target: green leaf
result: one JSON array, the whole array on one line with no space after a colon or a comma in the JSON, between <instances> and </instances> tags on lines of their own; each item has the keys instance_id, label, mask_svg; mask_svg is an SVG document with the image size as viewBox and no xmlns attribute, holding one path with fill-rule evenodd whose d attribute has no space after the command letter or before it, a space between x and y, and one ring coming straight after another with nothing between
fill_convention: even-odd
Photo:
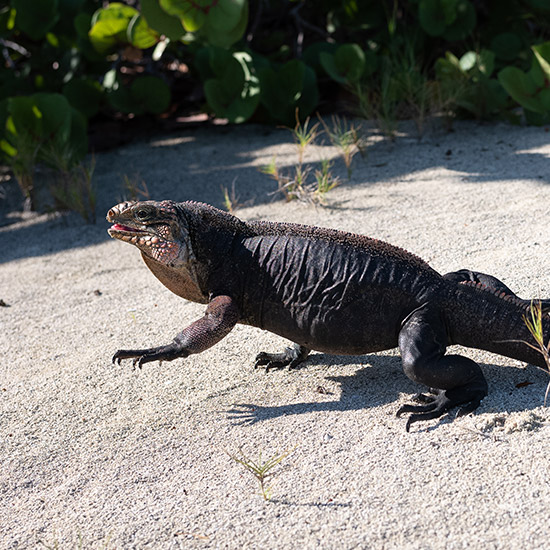
<instances>
[{"instance_id":1,"label":"green leaf","mask_svg":"<svg viewBox=\"0 0 550 550\"><path fill-rule=\"evenodd\" d=\"M144 110L142 106L138 105L137 101L135 101L128 87L119 86L119 87L108 92L106 97L109 104L115 111L127 114L133 113L138 115L143 114Z\"/></svg>"},{"instance_id":2,"label":"green leaf","mask_svg":"<svg viewBox=\"0 0 550 550\"><path fill-rule=\"evenodd\" d=\"M462 40L468 37L474 29L476 24L476 12L474 6L467 0L458 0L456 7L456 17L453 23L447 27L444 33L445 38L450 41L455 41Z\"/></svg>"},{"instance_id":3,"label":"green leaf","mask_svg":"<svg viewBox=\"0 0 550 550\"><path fill-rule=\"evenodd\" d=\"M177 16L182 22L184 29L188 32L195 32L202 27L206 19L208 12L212 5L216 3L215 0L160 0L160 7L169 14Z\"/></svg>"},{"instance_id":4,"label":"green leaf","mask_svg":"<svg viewBox=\"0 0 550 550\"><path fill-rule=\"evenodd\" d=\"M536 46L532 46L532 49L539 64L547 80L550 81L550 42L545 42L547 43L540 44Z\"/></svg>"},{"instance_id":5,"label":"green leaf","mask_svg":"<svg viewBox=\"0 0 550 550\"><path fill-rule=\"evenodd\" d=\"M140 0L141 12L147 21L148 25L161 34L166 36L172 40L178 40L185 34L185 30L179 18L169 14L161 8L158 0Z\"/></svg>"},{"instance_id":6,"label":"green leaf","mask_svg":"<svg viewBox=\"0 0 550 550\"><path fill-rule=\"evenodd\" d=\"M516 67L509 66L501 70L498 74L498 80L510 96L525 109L543 114L544 110L540 101L536 96L537 91L537 87L530 76L525 73L520 69Z\"/></svg>"},{"instance_id":7,"label":"green leaf","mask_svg":"<svg viewBox=\"0 0 550 550\"><path fill-rule=\"evenodd\" d=\"M167 110L170 105L171 95L169 87L161 78L149 75L137 77L130 87L131 94L133 99L140 111L156 114L160 114Z\"/></svg>"},{"instance_id":8,"label":"green leaf","mask_svg":"<svg viewBox=\"0 0 550 550\"><path fill-rule=\"evenodd\" d=\"M481 73L489 77L493 73L495 61L495 55L492 51L483 49L480 53L478 57L478 67Z\"/></svg>"},{"instance_id":9,"label":"green leaf","mask_svg":"<svg viewBox=\"0 0 550 550\"><path fill-rule=\"evenodd\" d=\"M315 71L298 60L292 60L283 65L277 72L270 68L264 68L259 72L259 76L261 93L260 100L270 115L276 120L292 127L295 123L295 111L297 107L300 109L299 114L302 119L311 112L318 102L318 92Z\"/></svg>"},{"instance_id":10,"label":"green leaf","mask_svg":"<svg viewBox=\"0 0 550 550\"><path fill-rule=\"evenodd\" d=\"M220 1L211 8L208 14L208 24L212 29L223 33L235 28L241 21L243 12L247 4L247 0L218 0Z\"/></svg>"},{"instance_id":11,"label":"green leaf","mask_svg":"<svg viewBox=\"0 0 550 550\"><path fill-rule=\"evenodd\" d=\"M67 83L63 88L63 94L68 100L72 107L76 109L81 113L88 118L92 117L98 112L100 102L103 95L100 84L90 79L81 78L83 79L74 79Z\"/></svg>"},{"instance_id":12,"label":"green leaf","mask_svg":"<svg viewBox=\"0 0 550 550\"><path fill-rule=\"evenodd\" d=\"M56 93L39 93L32 96L37 107L41 113L41 126L42 136L46 139L58 140L60 142L68 142L70 134L71 116L71 108L69 102L63 95Z\"/></svg>"},{"instance_id":13,"label":"green leaf","mask_svg":"<svg viewBox=\"0 0 550 550\"><path fill-rule=\"evenodd\" d=\"M440 0L420 0L419 4L418 13L419 20L422 27L430 36L441 36L447 27L448 23L452 21L452 14L454 13L454 9L453 3Z\"/></svg>"},{"instance_id":14,"label":"green leaf","mask_svg":"<svg viewBox=\"0 0 550 550\"><path fill-rule=\"evenodd\" d=\"M490 47L498 58L507 61L511 61L517 58L521 50L522 44L521 40L517 34L510 32L504 32L495 36L491 41Z\"/></svg>"},{"instance_id":15,"label":"green leaf","mask_svg":"<svg viewBox=\"0 0 550 550\"><path fill-rule=\"evenodd\" d=\"M130 21L127 28L127 38L130 43L137 48L142 49L146 49L155 45L159 39L159 35L154 30L149 27L145 18L141 15L137 13Z\"/></svg>"},{"instance_id":16,"label":"green leaf","mask_svg":"<svg viewBox=\"0 0 550 550\"><path fill-rule=\"evenodd\" d=\"M58 0L41 0L37 1L23 0L12 0L12 7L16 9L15 26L34 40L39 40L44 37L49 30L55 25L59 18Z\"/></svg>"},{"instance_id":17,"label":"green leaf","mask_svg":"<svg viewBox=\"0 0 550 550\"><path fill-rule=\"evenodd\" d=\"M204 32L206 39L210 44L226 48L230 47L242 37L246 29L248 22L248 4L246 1L240 12L240 16L235 26L222 29L212 23L214 14L216 13L216 9L212 9L201 32Z\"/></svg>"},{"instance_id":18,"label":"green leaf","mask_svg":"<svg viewBox=\"0 0 550 550\"><path fill-rule=\"evenodd\" d=\"M420 0L418 15L421 26L430 36L444 36L447 40L454 41L464 39L471 33L475 26L476 20L476 14L475 9L469 0Z\"/></svg>"},{"instance_id":19,"label":"green leaf","mask_svg":"<svg viewBox=\"0 0 550 550\"><path fill-rule=\"evenodd\" d=\"M332 54L325 52L321 52L319 56L321 64L332 79L342 84L350 84L358 81L364 73L366 62L365 55L361 47L356 44L345 44L337 48L336 52Z\"/></svg>"},{"instance_id":20,"label":"green leaf","mask_svg":"<svg viewBox=\"0 0 550 550\"><path fill-rule=\"evenodd\" d=\"M305 48L301 59L309 66L315 70L317 74L325 74L325 70L320 63L320 54L323 52L334 54L338 46L336 44L327 42L314 42Z\"/></svg>"},{"instance_id":21,"label":"green leaf","mask_svg":"<svg viewBox=\"0 0 550 550\"><path fill-rule=\"evenodd\" d=\"M208 103L218 116L226 118L233 123L242 123L252 116L258 106L260 95L259 82L253 71L253 63L252 56L246 52L235 52L231 54L215 47L215 53L211 55L211 63L215 62L215 69L212 67L218 78L209 79L205 82L204 89ZM226 61L223 66L219 63L224 57ZM226 53L229 57L222 55Z\"/></svg>"},{"instance_id":22,"label":"green leaf","mask_svg":"<svg viewBox=\"0 0 550 550\"><path fill-rule=\"evenodd\" d=\"M460 58L459 65L462 71L468 71L473 68L476 64L477 60L477 53L473 51L469 51Z\"/></svg>"},{"instance_id":23,"label":"green leaf","mask_svg":"<svg viewBox=\"0 0 550 550\"><path fill-rule=\"evenodd\" d=\"M130 21L139 13L133 8L120 3L111 3L108 7L97 10L92 17L92 23L93 25L88 34L92 44L97 51L103 54L107 54L112 50L120 43L128 43L128 38L127 34Z\"/></svg>"}]
</instances>

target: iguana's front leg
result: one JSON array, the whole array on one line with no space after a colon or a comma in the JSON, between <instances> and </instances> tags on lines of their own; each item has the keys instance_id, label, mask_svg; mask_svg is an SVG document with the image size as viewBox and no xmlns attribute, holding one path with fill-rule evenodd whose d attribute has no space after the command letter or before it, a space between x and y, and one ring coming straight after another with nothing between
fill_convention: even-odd
<instances>
[{"instance_id":1,"label":"iguana's front leg","mask_svg":"<svg viewBox=\"0 0 550 550\"><path fill-rule=\"evenodd\" d=\"M257 355L254 367L265 366L266 371L276 368L282 368L286 366L290 369L295 367L304 361L310 353L310 349L298 344L294 344L293 347L288 347L281 353L273 353L261 352Z\"/></svg>"},{"instance_id":2,"label":"iguana's front leg","mask_svg":"<svg viewBox=\"0 0 550 550\"><path fill-rule=\"evenodd\" d=\"M122 359L133 358L133 364L141 368L144 363L155 361L169 361L192 354L199 353L209 348L218 342L228 334L238 321L239 316L238 309L234 302L229 296L222 295L216 297L209 303L204 316L187 327L174 338L173 342L168 345L138 350L118 350L111 360L119 365Z\"/></svg>"}]
</instances>

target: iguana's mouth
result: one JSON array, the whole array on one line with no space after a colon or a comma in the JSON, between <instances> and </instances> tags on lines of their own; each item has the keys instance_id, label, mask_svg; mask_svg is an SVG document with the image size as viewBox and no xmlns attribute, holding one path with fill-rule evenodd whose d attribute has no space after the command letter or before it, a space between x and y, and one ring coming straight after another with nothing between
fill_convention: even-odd
<instances>
[{"instance_id":1,"label":"iguana's mouth","mask_svg":"<svg viewBox=\"0 0 550 550\"><path fill-rule=\"evenodd\" d=\"M114 223L108 230L109 235L113 238L115 238L136 244L138 240L143 239L148 237L147 232L142 229L137 228L126 225L119 223Z\"/></svg>"},{"instance_id":2,"label":"iguana's mouth","mask_svg":"<svg viewBox=\"0 0 550 550\"><path fill-rule=\"evenodd\" d=\"M117 223L116 223L109 229L112 231L119 231L135 233L138 232L142 232L141 230L121 224Z\"/></svg>"}]
</instances>

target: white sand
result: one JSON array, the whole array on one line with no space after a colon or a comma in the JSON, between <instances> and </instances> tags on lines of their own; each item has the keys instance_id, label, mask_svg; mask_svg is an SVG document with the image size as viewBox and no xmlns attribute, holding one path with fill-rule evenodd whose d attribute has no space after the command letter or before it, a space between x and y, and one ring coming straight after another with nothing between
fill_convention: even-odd
<instances>
[{"instance_id":1,"label":"white sand","mask_svg":"<svg viewBox=\"0 0 550 550\"><path fill-rule=\"evenodd\" d=\"M435 132L420 140L405 136L393 143L372 143L366 160L355 159L352 180L330 193L328 209L268 197L275 184L256 169L276 155L283 164L296 161L288 132L255 127L215 128L168 135L97 156L96 180L99 190L98 225L84 226L75 218L51 220L39 217L0 228L0 298L11 306L0 310L0 549L57 547L82 548L328 548L501 548L538 549L548 547L550 534L550 412L542 406L549 375L518 362L476 350L461 350L481 363L491 391L475 414L452 422L447 418L414 425L409 434L394 412L420 388L403 375L397 351L361 357L311 356L303 369L266 373L251 366L259 350L275 351L287 344L277 336L239 325L225 340L203 354L133 372L129 365L111 366L110 357L120 347L144 347L169 342L178 331L202 314L203 306L185 302L171 293L150 274L133 247L108 238L102 214L122 197L122 176L140 174L154 198L195 199L221 206L221 184L230 187L233 180L241 200L255 199L253 205L236 211L244 219L268 218L335 227L387 240L421 256L442 272L466 268L492 273L524 297L550 296L550 215L550 135L546 129L463 123L451 133ZM297 447L272 483L272 501L264 502L251 475L226 455L240 447L253 458ZM338 155L332 147L311 148L308 160ZM334 171L345 176L343 164L337 159Z\"/></svg>"}]
</instances>

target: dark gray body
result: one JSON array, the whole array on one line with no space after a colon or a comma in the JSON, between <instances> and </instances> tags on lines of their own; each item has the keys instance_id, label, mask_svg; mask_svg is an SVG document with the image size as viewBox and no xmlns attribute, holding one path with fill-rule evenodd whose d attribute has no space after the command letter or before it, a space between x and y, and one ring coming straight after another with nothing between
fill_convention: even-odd
<instances>
[{"instance_id":1,"label":"dark gray body","mask_svg":"<svg viewBox=\"0 0 550 550\"><path fill-rule=\"evenodd\" d=\"M489 275L463 270L442 276L418 257L390 244L363 236L333 230L294 224L244 221L205 204L145 201L140 203L122 203L111 210L107 219L116 222L110 234L139 246L149 268L170 290L187 299L208 304L205 316L182 331L170 345L142 350L119 350L113 359L135 358L139 365L152 360L168 360L203 351L224 337L237 322L268 330L294 342L295 346L280 354L261 353L255 364L270 367L293 366L304 360L311 349L334 354L363 354L399 347L405 372L411 379L435 389L435 397L424 397L425 405L401 407L400 412L412 412L408 423L438 416L453 406L466 403L462 412L472 411L487 393L487 383L478 365L467 357L445 354L448 345L457 344L487 350L544 367L543 356L524 342L533 341L524 320L531 302L520 299L499 280ZM550 337L550 318L546 312L543 318L545 341Z\"/></svg>"},{"instance_id":2,"label":"dark gray body","mask_svg":"<svg viewBox=\"0 0 550 550\"><path fill-rule=\"evenodd\" d=\"M415 309L434 294L440 293L443 279L427 266L399 261L382 253L376 255L342 242L302 236L300 227L284 225L284 234L236 238L224 265L224 281L228 280L227 274L236 269L239 277L226 287L216 285L216 291L234 296L241 312L240 322L268 330L310 349L336 354L362 354L396 347L402 321ZM264 233L272 227L268 225L251 224L254 230Z\"/></svg>"}]
</instances>

